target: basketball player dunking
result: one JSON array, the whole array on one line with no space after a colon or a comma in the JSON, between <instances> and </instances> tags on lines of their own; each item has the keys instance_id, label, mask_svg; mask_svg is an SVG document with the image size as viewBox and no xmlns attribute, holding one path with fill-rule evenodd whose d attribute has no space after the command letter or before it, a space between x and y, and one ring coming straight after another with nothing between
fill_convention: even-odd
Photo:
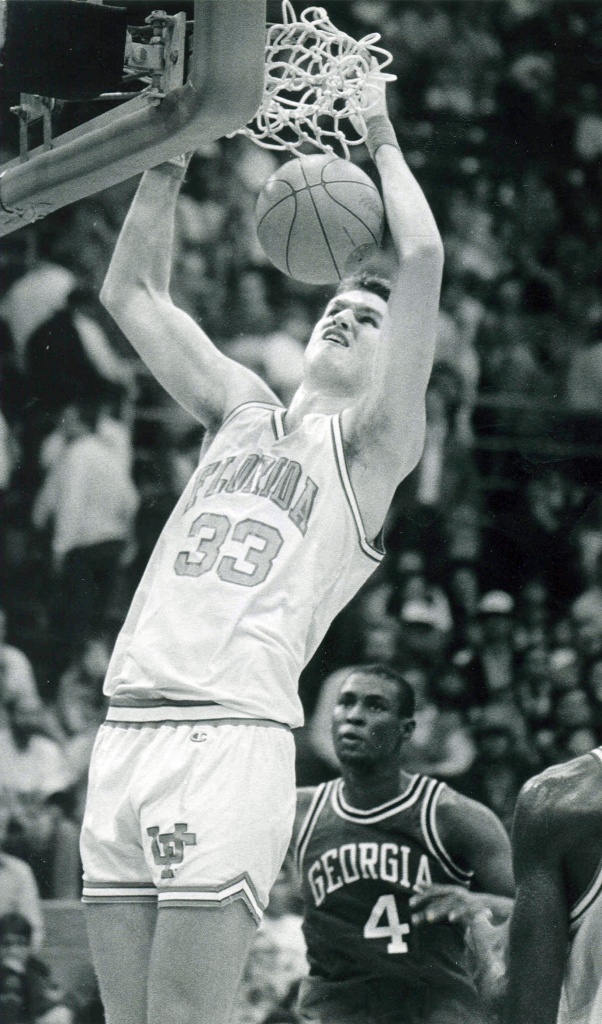
<instances>
[{"instance_id":1,"label":"basketball player dunking","mask_svg":"<svg viewBox=\"0 0 602 1024\"><path fill-rule=\"evenodd\" d=\"M311 971L301 989L301 1011L309 1020L325 1024L483 1024L487 1017L472 979L470 958L465 939L465 923L484 909L505 920L510 912L513 883L509 840L503 826L492 812L434 779L401 771L404 742L414 730L414 694L404 677L381 665L352 668L342 684L333 716L333 738L343 777L312 789L299 789L295 849L305 906L304 928Z\"/></svg>"},{"instance_id":2,"label":"basketball player dunking","mask_svg":"<svg viewBox=\"0 0 602 1024\"><path fill-rule=\"evenodd\" d=\"M600 747L567 763L549 768L526 784L519 797L513 825L513 848L517 885L517 899L511 922L506 1024L600 1024L602 1017L602 752Z\"/></svg>"},{"instance_id":3,"label":"basketball player dunking","mask_svg":"<svg viewBox=\"0 0 602 1024\"><path fill-rule=\"evenodd\" d=\"M170 300L169 287L174 215L182 171L171 162L145 173L123 227L102 291L102 300L160 384L207 429L198 466L159 539L116 644L106 680L110 709L94 750L82 837L84 888L91 947L109 1024L219 1024L227 1020L250 943L289 844L295 812L294 745L291 728L302 724L297 678L333 619L383 558L379 538L394 489L420 458L425 428L425 392L432 365L443 256L441 239L428 203L401 155L387 112L384 85L373 75L374 101L367 114L368 142L380 175L386 213L398 260L390 288L368 278L347 282L329 304L307 343L303 381L287 410L256 375L225 357L194 322Z\"/></svg>"}]
</instances>

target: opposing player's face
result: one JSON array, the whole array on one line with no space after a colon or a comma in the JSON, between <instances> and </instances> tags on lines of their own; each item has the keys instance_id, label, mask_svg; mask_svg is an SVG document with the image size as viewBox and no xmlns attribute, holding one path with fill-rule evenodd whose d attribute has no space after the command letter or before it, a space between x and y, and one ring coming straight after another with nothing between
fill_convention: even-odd
<instances>
[{"instance_id":1,"label":"opposing player's face","mask_svg":"<svg viewBox=\"0 0 602 1024\"><path fill-rule=\"evenodd\" d=\"M354 673L342 686L334 709L332 728L336 754L342 764L364 763L371 764L397 757L402 740L411 730L409 720L400 716L398 689L394 683L387 680Z\"/></svg>"},{"instance_id":2,"label":"opposing player's face","mask_svg":"<svg viewBox=\"0 0 602 1024\"><path fill-rule=\"evenodd\" d=\"M370 380L370 373L387 306L384 300L373 292L357 289L334 296L327 305L323 315L314 328L305 353L306 368L317 384L326 387L336 387L349 391L362 391Z\"/></svg>"}]
</instances>

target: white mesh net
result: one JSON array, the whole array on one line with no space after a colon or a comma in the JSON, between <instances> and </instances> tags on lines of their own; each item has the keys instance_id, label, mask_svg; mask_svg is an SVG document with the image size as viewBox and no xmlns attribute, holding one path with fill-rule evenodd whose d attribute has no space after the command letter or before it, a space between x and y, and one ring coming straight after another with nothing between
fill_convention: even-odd
<instances>
[{"instance_id":1,"label":"white mesh net","mask_svg":"<svg viewBox=\"0 0 602 1024\"><path fill-rule=\"evenodd\" d=\"M358 41L335 27L322 7L308 7L298 19L289 0L282 0L282 23L269 25L266 48L265 88L262 103L253 121L235 134L245 134L265 148L297 152L309 145L324 152L333 152L337 147L348 160L350 147L365 142L365 132L349 119L361 115L363 87L375 60L383 78L388 81L395 80L395 76L383 70L392 62L391 53L377 45L381 36L377 33L368 34Z\"/></svg>"}]
</instances>

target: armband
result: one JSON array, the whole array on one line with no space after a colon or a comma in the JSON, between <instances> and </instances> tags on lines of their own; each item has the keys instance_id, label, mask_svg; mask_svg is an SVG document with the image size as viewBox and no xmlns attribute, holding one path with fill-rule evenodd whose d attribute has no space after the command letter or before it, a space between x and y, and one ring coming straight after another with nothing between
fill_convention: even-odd
<instances>
[{"instance_id":1,"label":"armband","mask_svg":"<svg viewBox=\"0 0 602 1024\"><path fill-rule=\"evenodd\" d=\"M381 114L372 117L366 121L367 133L366 145L373 160L377 151L383 144L392 145L401 153L401 149L393 127L387 115Z\"/></svg>"}]
</instances>

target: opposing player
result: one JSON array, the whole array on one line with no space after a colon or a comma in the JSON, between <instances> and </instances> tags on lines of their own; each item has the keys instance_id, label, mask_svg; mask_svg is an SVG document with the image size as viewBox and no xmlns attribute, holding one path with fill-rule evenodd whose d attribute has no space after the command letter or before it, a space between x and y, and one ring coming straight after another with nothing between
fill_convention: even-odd
<instances>
[{"instance_id":1,"label":"opposing player","mask_svg":"<svg viewBox=\"0 0 602 1024\"><path fill-rule=\"evenodd\" d=\"M295 834L297 867L302 880L305 909L304 928L311 971L301 990L301 1012L310 1020L325 1024L479 1024L487 1018L472 979L464 926L469 918L486 909L502 919L508 916L512 905L513 883L509 840L499 819L484 806L456 793L440 781L401 770L404 743L414 730L414 695L404 677L382 665L352 668L342 684L333 716L333 736L342 778L299 792Z\"/></svg>"},{"instance_id":2,"label":"opposing player","mask_svg":"<svg viewBox=\"0 0 602 1024\"><path fill-rule=\"evenodd\" d=\"M515 814L512 839L517 886L517 899L511 921L507 1000L507 1024L600 1024L602 1014L602 746L567 763L547 769L526 784L519 797Z\"/></svg>"},{"instance_id":3,"label":"opposing player","mask_svg":"<svg viewBox=\"0 0 602 1024\"><path fill-rule=\"evenodd\" d=\"M368 141L380 175L387 218L399 262L389 286L369 279L351 280L328 304L307 345L303 382L286 410L259 377L223 356L195 322L171 302L169 291L174 216L182 169L170 163L145 173L124 224L101 294L105 305L166 391L207 427L200 462L158 541L115 647L105 684L111 707L94 751L82 838L84 889L92 951L109 1024L219 1023L227 1019L252 936L288 847L295 813L294 746L290 729L302 723L297 678L332 620L381 561L380 533L396 485L415 465L421 453L425 424L425 392L432 364L443 257L440 236L425 197L403 159L386 108L384 85L373 75L374 102L367 113Z\"/></svg>"}]
</instances>

